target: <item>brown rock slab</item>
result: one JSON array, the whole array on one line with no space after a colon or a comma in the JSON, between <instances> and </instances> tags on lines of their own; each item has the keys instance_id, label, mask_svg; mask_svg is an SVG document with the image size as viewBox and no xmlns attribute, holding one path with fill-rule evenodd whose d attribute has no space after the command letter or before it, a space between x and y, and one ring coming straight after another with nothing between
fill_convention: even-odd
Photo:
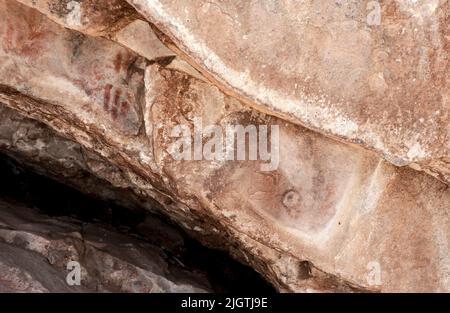
<instances>
[{"instance_id":1,"label":"brown rock slab","mask_svg":"<svg viewBox=\"0 0 450 313\"><path fill-rule=\"evenodd\" d=\"M89 0L78 1L46 0L20 0L19 2L27 6L37 10L59 24L67 28L72 29L91 36L99 36L107 38L117 42L150 61L162 61L170 63L172 68L198 77L204 79L201 74L186 62L179 58L159 40L149 23L124 0L93 1Z\"/></svg>"},{"instance_id":2,"label":"brown rock slab","mask_svg":"<svg viewBox=\"0 0 450 313\"><path fill-rule=\"evenodd\" d=\"M69 39L79 33L64 29L34 11L10 2L0 1L1 11L11 25L22 25L24 19L29 26L15 27L16 37L8 37L8 31L3 26L0 38L0 100L9 107L46 124L62 135L77 142L85 149L94 152L127 174L127 180L146 197L155 199L163 208L164 212L205 243L228 250L235 257L251 265L281 291L448 291L450 287L450 256L448 252L450 196L448 186L428 175L406 168L397 168L366 149L336 141L282 119L253 110L209 83L156 64L150 65L125 48L104 39L87 37L74 56ZM170 134L175 126L185 125L187 129L193 129L196 117L201 117L204 125L217 125L220 129L239 124L243 126L260 125L279 127L279 158L273 171L262 170L263 160L238 160L209 159L176 161L171 153L176 138ZM111 100L104 88L104 81L112 85L111 94L120 85L122 95L129 95L129 113L116 119L110 113ZM35 28L45 30L42 36L23 42ZM23 48L32 43L34 49L32 54L23 53ZM128 64L127 71L114 67L117 63ZM104 93L86 92L97 85ZM119 51L122 56L120 62L114 63ZM331 123L342 121L337 114ZM83 83L79 88L76 81L81 79ZM104 103L109 103L108 110L104 110ZM164 9L171 9L170 2Z\"/></svg>"},{"instance_id":3,"label":"brown rock slab","mask_svg":"<svg viewBox=\"0 0 450 313\"><path fill-rule=\"evenodd\" d=\"M36 210L0 200L0 271L1 275L0 292L139 292L143 293L154 292L207 292L212 290L208 282L201 274L190 273L180 268L175 268L168 262L168 257L161 248L119 233L99 224L82 224L79 220L68 218L49 218ZM69 262L77 262L80 270L80 285L70 285L66 280L73 268L67 268Z\"/></svg>"},{"instance_id":4,"label":"brown rock slab","mask_svg":"<svg viewBox=\"0 0 450 313\"><path fill-rule=\"evenodd\" d=\"M413 167L423 169L444 181L449 182L450 129L449 66L448 22L449 2L444 0L420 1L282 1L251 2L247 1L184 1L182 9L177 0L128 0L131 4L169 38L168 42L196 67L228 93L263 112L278 116L337 139L358 144L377 152L388 161L398 166L416 163Z\"/></svg>"},{"instance_id":5,"label":"brown rock slab","mask_svg":"<svg viewBox=\"0 0 450 313\"><path fill-rule=\"evenodd\" d=\"M147 69L147 107L144 120L147 130L152 129L155 162L162 175L174 186L179 198L185 199L191 208L203 209L207 207L222 221L237 228L239 232L275 249L309 262L321 270L345 279L348 285L339 287L343 290L357 286L381 291L410 290L448 290L450 262L447 256L449 235L448 218L450 193L448 186L429 176L407 168L400 169L379 158L376 154L355 146L345 145L279 119L254 112L232 98L223 96L218 89L200 81L153 66ZM279 125L279 167L273 171L261 171L261 161L233 161L207 160L175 161L170 152L175 141L180 140L171 132L176 125L184 124L194 133L195 117L201 117L204 125L218 125L223 129L231 125ZM283 282L295 290L326 290L331 287L316 277L315 283L297 278L302 275L301 265L294 269L285 267L282 271L292 271ZM380 284L373 284L368 275L373 267L380 268L381 277ZM429 252L427 256L416 252L423 249ZM156 125L164 120L162 128Z\"/></svg>"}]
</instances>

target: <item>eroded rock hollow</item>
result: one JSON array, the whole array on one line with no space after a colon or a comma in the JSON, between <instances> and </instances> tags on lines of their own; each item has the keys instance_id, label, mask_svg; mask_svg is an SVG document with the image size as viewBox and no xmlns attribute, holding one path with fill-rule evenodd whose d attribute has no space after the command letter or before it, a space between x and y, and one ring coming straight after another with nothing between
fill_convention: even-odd
<instances>
[{"instance_id":1,"label":"eroded rock hollow","mask_svg":"<svg viewBox=\"0 0 450 313\"><path fill-rule=\"evenodd\" d=\"M446 0L418 1L282 1L112 0L102 1L80 0L0 0L0 151L29 168L86 194L128 209L161 215L182 229L183 234L211 249L219 249L254 270L279 292L335 292L450 291L450 189L449 4ZM96 225L79 226L79 221L58 217L47 219L28 207L1 200L0 205L0 290L12 290L3 281L21 282L16 291L195 291L230 290L211 283L207 273L189 267L169 266L171 257L156 244ZM86 277L75 289L65 283L63 260L80 261ZM153 221L149 227L167 235L166 244L181 236ZM13 259L31 253L37 262L14 264ZM128 226L119 217L114 226ZM47 233L59 233L59 238L49 237Z\"/></svg>"}]
</instances>

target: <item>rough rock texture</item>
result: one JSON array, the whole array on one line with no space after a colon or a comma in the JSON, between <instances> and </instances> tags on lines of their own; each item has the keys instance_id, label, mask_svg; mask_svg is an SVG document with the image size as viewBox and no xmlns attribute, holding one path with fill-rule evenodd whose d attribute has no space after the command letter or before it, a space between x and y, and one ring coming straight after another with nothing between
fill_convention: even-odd
<instances>
[{"instance_id":1,"label":"rough rock texture","mask_svg":"<svg viewBox=\"0 0 450 313\"><path fill-rule=\"evenodd\" d=\"M84 223L70 218L49 218L33 209L22 207L16 204L0 201L0 274L0 292L127 292L203 292L212 291L205 277L168 264L168 257L162 248L118 233L104 226ZM79 262L81 271L81 286L71 286L66 283L66 278L69 272L66 265L71 261Z\"/></svg>"},{"instance_id":2,"label":"rough rock texture","mask_svg":"<svg viewBox=\"0 0 450 313\"><path fill-rule=\"evenodd\" d=\"M32 7L40 11L54 21L72 29L94 36L108 36L121 30L140 16L135 11L126 1L120 0L105 0L101 1L89 0L79 0L75 1L69 0L17 0L19 2Z\"/></svg>"},{"instance_id":3,"label":"rough rock texture","mask_svg":"<svg viewBox=\"0 0 450 313\"><path fill-rule=\"evenodd\" d=\"M124 0L93 1L89 0L75 1L45 0L20 0L20 2L28 6L35 8L47 16L54 21L65 27L93 36L100 36L108 38L117 42L125 46L149 60L164 60L164 62L170 63L171 67L202 79L202 77L195 69L178 57L159 40L148 22L142 17Z\"/></svg>"},{"instance_id":4,"label":"rough rock texture","mask_svg":"<svg viewBox=\"0 0 450 313\"><path fill-rule=\"evenodd\" d=\"M61 217L71 216L77 219L76 224L83 229L108 229L104 232L110 238L117 236L130 244L121 246L122 260L126 259L130 268L141 268L141 264L128 256L135 255L135 242L144 247L150 260L158 263L161 255L167 264L160 266L160 274L177 285L186 284L184 291L199 291L203 290L221 292L253 290L264 293L273 292L272 288L250 268L238 263L220 251L208 249L189 237L185 232L162 216L153 214L155 202L138 197L125 187L115 187L106 180L94 176L90 171L86 171L86 164L92 164L93 157L79 158L80 154L74 153L77 149L84 150L76 144L61 137L44 125L36 121L25 118L12 110L4 109L0 115L4 136L0 141L1 148L8 146L5 152L13 158L0 154L0 171L2 175L0 182L0 203L6 199L16 211L16 218L39 216L40 221L55 219L61 221ZM112 291L102 286L115 287L110 284L112 275L120 278L116 267L99 265L98 271L94 267L89 275L96 278L81 281L82 288L64 288L60 289L72 292L87 291ZM116 280L115 291L140 292L149 290L130 287L129 282ZM83 256L83 262L92 264L98 253ZM40 213L32 214L26 210L19 216L23 207L31 207L39 209ZM59 280L58 276L52 277L52 273L47 272L43 277L46 281ZM15 236L12 229L6 229L3 234L9 238ZM43 232L49 230L36 224L34 230ZM8 215L0 208L0 214L3 219L8 219ZM62 184L41 174L57 178ZM66 146L72 146L72 152L65 151ZM12 253L9 257L19 257L19 253ZM135 284L142 283L141 278L137 277ZM121 244L117 241L106 240L112 244ZM66 262L75 260L68 255ZM20 268L19 272L26 272L26 268ZM153 292L162 291L154 287ZM53 241L47 248L52 249ZM75 223L71 218L69 223ZM103 275L97 275L101 270ZM52 263L53 267L59 265Z\"/></svg>"},{"instance_id":5,"label":"rough rock texture","mask_svg":"<svg viewBox=\"0 0 450 313\"><path fill-rule=\"evenodd\" d=\"M450 5L447 0L338 1L321 0L293 1L208 1L186 0L181 6L178 0L128 0L132 5L171 39L173 48L182 52L189 61L217 83L226 91L258 109L300 124L332 137L359 144L379 152L385 159L398 166L412 164L416 168L421 168L446 182L450 182L450 93L449 39L448 32ZM369 19L378 13L382 21L376 25Z\"/></svg>"},{"instance_id":6,"label":"rough rock texture","mask_svg":"<svg viewBox=\"0 0 450 313\"><path fill-rule=\"evenodd\" d=\"M330 138L297 125L303 124L322 133L374 148L395 164L404 165L413 162L424 164L445 179L448 150L448 97L443 86L445 78L436 62L442 65L443 49L433 48L433 85L426 77L415 86L407 84L417 46L405 52L406 63L393 68L386 65L392 75L381 96L367 87L373 64L360 61L367 54L354 52L363 46L372 51L365 41L373 38L350 21L329 25L323 16L335 17L337 10L351 10L334 2L315 1L320 14L312 15L310 1L298 14L311 15L312 23L325 23L314 27L299 20L299 34L313 37L324 28L330 29L322 40L312 40L286 47L292 28L282 24L294 21L287 12L281 20L273 13L274 23L263 22L266 14L283 9L288 3L274 2L273 8L257 7L254 3L229 16L220 4L186 1L185 10L176 9L173 1L159 7L158 1L130 1L187 54L206 75L214 78L219 87L167 65L167 60L149 60L136 48L130 49L103 38L95 38L61 27L36 11L12 1L0 1L0 45L0 102L29 117L40 121L100 159L98 168L88 166L89 171L116 186L127 186L142 198L155 200L163 212L204 243L227 250L238 259L252 266L281 291L450 291L449 216L450 191L447 185L430 176L408 167L399 169L374 152ZM280 127L279 166L274 172L261 171L261 161L176 161L168 154L174 139L169 135L173 126L181 124L192 127L195 117L202 117L204 125L275 125ZM261 33L249 32L249 39L229 41L228 37L251 27L278 39L261 41ZM372 264L379 264L381 279L374 285L369 278ZM319 53L329 63L329 72L316 66ZM424 127L412 126L419 113L424 114ZM420 103L427 97L427 105L408 106L412 96ZM394 27L416 21L415 17L391 23ZM219 52L227 54L227 64L217 63ZM253 13L250 24L240 20L249 10ZM268 83L255 97L253 86ZM339 47L352 34L351 48ZM400 86L399 71L404 71L405 85ZM432 15L439 20L442 9L437 7ZM417 29L425 37L427 23ZM307 86L303 75L311 76L312 83ZM269 115L251 109L247 104L252 104ZM224 74L243 73L248 74L230 78ZM229 23L242 23L228 32ZM298 94L289 88L298 82ZM6 146L23 154L17 145ZM199 4L205 4L205 10L194 10ZM296 105L286 94L299 99ZM415 155L426 150L426 157ZM109 166L115 170L98 171ZM197 44L207 39L207 46ZM332 80L338 85L325 85ZM392 48L390 54L401 53Z\"/></svg>"},{"instance_id":7,"label":"rough rock texture","mask_svg":"<svg viewBox=\"0 0 450 313\"><path fill-rule=\"evenodd\" d=\"M127 174L98 155L84 148L78 143L62 137L46 125L20 115L14 110L9 109L3 105L0 105L0 151L25 164L36 172L61 182L87 194L96 196L106 201L110 201L133 210L144 209L150 212L156 212L155 207L158 207L158 203L146 197L142 197L140 191L134 188L131 179L127 178Z\"/></svg>"},{"instance_id":8,"label":"rough rock texture","mask_svg":"<svg viewBox=\"0 0 450 313\"><path fill-rule=\"evenodd\" d=\"M147 84L147 103L150 107L145 113L145 129L156 129L152 126L164 120L164 127L152 133L154 159L161 174L176 187L179 197L186 200L190 208L198 207L198 202L216 212L220 219L261 242L312 263L328 273L335 273L358 285L364 286L367 266L371 261L379 262L384 273L383 286L387 290L400 290L408 285L418 287L419 281L423 290L438 288L447 291L450 276L449 259L447 255L450 193L448 187L432 178L409 169L398 169L366 150L344 145L307 130L245 108L238 102L221 94L218 89L196 80L152 66L148 68L146 76L152 81ZM204 124L224 127L230 124L251 125L280 125L280 162L277 171L261 172L259 161L227 162L201 161L174 161L167 151L173 139L165 129L178 124L193 125L190 116L202 116ZM427 262L414 252L424 249L435 255ZM303 282L290 278L289 283L301 285ZM430 268L435 268L436 276L430 275ZM428 264L426 268L419 269L424 261Z\"/></svg>"}]
</instances>

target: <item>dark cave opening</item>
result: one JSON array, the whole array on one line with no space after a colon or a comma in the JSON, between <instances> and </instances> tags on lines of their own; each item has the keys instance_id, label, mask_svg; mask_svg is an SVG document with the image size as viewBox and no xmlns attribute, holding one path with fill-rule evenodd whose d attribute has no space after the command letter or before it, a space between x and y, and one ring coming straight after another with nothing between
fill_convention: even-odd
<instances>
[{"instance_id":1,"label":"dark cave opening","mask_svg":"<svg viewBox=\"0 0 450 313\"><path fill-rule=\"evenodd\" d=\"M215 292L249 292L261 294L274 293L275 289L250 267L237 262L224 252L206 247L190 237L179 227L164 217L149 213L143 210L129 209L113 203L99 199L91 195L87 195L73 188L40 174L18 161L0 152L0 199L5 199L36 208L46 216L55 217L72 217L85 223L99 223L113 228L117 232L155 244L174 248L165 250L174 262L180 262L191 270L204 273ZM182 244L175 242L170 242L171 238L159 233L156 228L150 236L141 232L138 226L146 219L152 219L155 225L160 225L174 229L183 236Z\"/></svg>"}]
</instances>

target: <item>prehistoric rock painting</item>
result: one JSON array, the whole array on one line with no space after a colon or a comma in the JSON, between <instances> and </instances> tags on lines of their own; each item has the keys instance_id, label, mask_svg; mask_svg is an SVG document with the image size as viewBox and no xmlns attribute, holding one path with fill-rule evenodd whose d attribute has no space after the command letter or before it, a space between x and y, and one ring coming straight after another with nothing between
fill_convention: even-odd
<instances>
[{"instance_id":1,"label":"prehistoric rock painting","mask_svg":"<svg viewBox=\"0 0 450 313\"><path fill-rule=\"evenodd\" d=\"M17 120L28 118L47 127L26 127L2 115L0 147L36 167L59 169L51 175L64 182L75 180L84 192L103 197L105 190L93 188L92 180L83 189L79 167L121 191L108 199L115 202L130 200L134 208L156 212L181 226L188 234L209 247L221 249L254 269L279 291L323 292L328 291L450 291L450 221L449 156L448 47L445 31L448 1L382 1L375 7L367 1L192 1L154 0L70 1L48 0L28 1L0 0L0 104L18 114ZM67 141L61 153L82 161L76 165L54 157L49 132Z\"/></svg>"},{"instance_id":2,"label":"prehistoric rock painting","mask_svg":"<svg viewBox=\"0 0 450 313\"><path fill-rule=\"evenodd\" d=\"M30 89L30 83L35 81L42 86L29 96L45 99L51 97L60 104L64 104L66 97L73 99L69 105L83 107L86 114L104 114L115 123L115 127L127 134L134 134L138 132L140 122L139 118L140 102L143 91L143 69L139 69L145 61L126 49L102 39L94 40L90 37L67 30L58 31L60 27L36 11L23 6L18 10L17 4L7 1L1 1L1 13L6 22L1 24L0 32L1 36L1 59L4 71L11 74L2 76L2 84L8 84L14 78L16 89L25 91ZM46 84L53 84L56 89L53 95L44 95ZM17 72L18 67L22 69L22 75L10 75ZM23 66L18 66L19 59L23 61ZM42 76L46 76L46 80L38 79ZM94 58L86 58L94 55Z\"/></svg>"}]
</instances>

